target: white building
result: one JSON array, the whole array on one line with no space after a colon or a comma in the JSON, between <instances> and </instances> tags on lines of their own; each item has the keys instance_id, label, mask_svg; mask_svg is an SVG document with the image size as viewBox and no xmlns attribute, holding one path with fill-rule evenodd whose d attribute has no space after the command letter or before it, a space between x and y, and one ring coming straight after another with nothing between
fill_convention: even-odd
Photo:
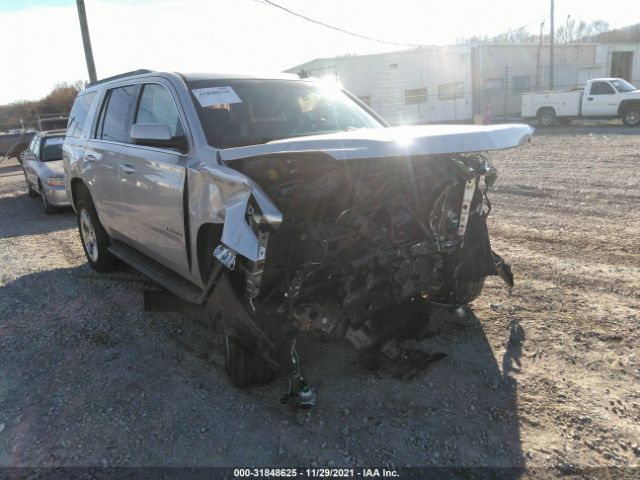
<instances>
[{"instance_id":1,"label":"white building","mask_svg":"<svg viewBox=\"0 0 640 480\"><path fill-rule=\"evenodd\" d=\"M520 116L521 93L528 91L549 89L549 46L532 44L485 44L481 45L439 46L371 55L321 58L290 68L287 72L296 73L304 70L313 76L337 78L345 88L357 96L392 124L469 121L476 114L483 114L489 111L493 117L511 118ZM568 44L556 44L554 55L554 88L575 88L591 78L606 76L622 77L640 86L640 44L594 43L572 43Z\"/></svg>"}]
</instances>

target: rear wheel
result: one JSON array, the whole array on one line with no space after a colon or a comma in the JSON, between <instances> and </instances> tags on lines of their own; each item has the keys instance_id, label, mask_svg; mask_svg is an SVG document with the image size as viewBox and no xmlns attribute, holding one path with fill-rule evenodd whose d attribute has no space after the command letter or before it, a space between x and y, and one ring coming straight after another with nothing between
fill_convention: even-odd
<instances>
[{"instance_id":1,"label":"rear wheel","mask_svg":"<svg viewBox=\"0 0 640 480\"><path fill-rule=\"evenodd\" d=\"M91 198L86 191L82 193L77 205L77 214L78 226L81 240L86 257L89 264L92 268L98 271L110 271L114 269L116 265L116 259L108 250L110 243L109 237L102 226L98 218Z\"/></svg>"},{"instance_id":2,"label":"rear wheel","mask_svg":"<svg viewBox=\"0 0 640 480\"><path fill-rule=\"evenodd\" d=\"M544 109L539 112L537 116L538 121L541 127L549 127L553 125L556 121L556 117L554 109Z\"/></svg>"},{"instance_id":3,"label":"rear wheel","mask_svg":"<svg viewBox=\"0 0 640 480\"><path fill-rule=\"evenodd\" d=\"M455 305L463 305L472 302L480 296L484 283L484 278L474 282L467 282L453 281L443 287L439 300L443 303Z\"/></svg>"},{"instance_id":4,"label":"rear wheel","mask_svg":"<svg viewBox=\"0 0 640 480\"><path fill-rule=\"evenodd\" d=\"M631 109L626 111L623 117L623 121L626 126L634 127L640 125L640 108L635 109Z\"/></svg>"}]
</instances>

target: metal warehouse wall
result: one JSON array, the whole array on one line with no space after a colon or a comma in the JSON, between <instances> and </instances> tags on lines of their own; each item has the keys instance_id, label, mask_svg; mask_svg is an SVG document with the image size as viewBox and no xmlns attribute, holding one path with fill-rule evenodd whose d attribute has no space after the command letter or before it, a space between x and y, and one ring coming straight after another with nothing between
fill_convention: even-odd
<instances>
[{"instance_id":1,"label":"metal warehouse wall","mask_svg":"<svg viewBox=\"0 0 640 480\"><path fill-rule=\"evenodd\" d=\"M521 96L523 92L549 90L549 44L488 44L433 47L372 55L317 59L292 68L288 72L296 73L305 68L313 76L336 77L350 91L358 96L392 124L468 121L476 114L491 113L492 117L500 119L519 117L521 109ZM633 52L626 55L632 62L629 80L640 85L640 44L557 43L554 54L554 89L571 89L583 85L587 79L612 75L612 52Z\"/></svg>"}]
</instances>

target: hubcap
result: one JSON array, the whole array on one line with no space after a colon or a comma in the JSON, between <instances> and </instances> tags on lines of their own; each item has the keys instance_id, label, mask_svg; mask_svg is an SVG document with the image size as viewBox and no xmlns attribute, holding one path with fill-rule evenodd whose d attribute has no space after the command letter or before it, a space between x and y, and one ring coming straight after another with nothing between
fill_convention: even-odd
<instances>
[{"instance_id":1,"label":"hubcap","mask_svg":"<svg viewBox=\"0 0 640 480\"><path fill-rule=\"evenodd\" d=\"M91 219L86 209L82 209L80 213L80 227L83 243L88 256L94 262L96 262L98 258L98 249L95 231L92 225Z\"/></svg>"},{"instance_id":2,"label":"hubcap","mask_svg":"<svg viewBox=\"0 0 640 480\"><path fill-rule=\"evenodd\" d=\"M634 125L640 122L640 112L636 111L632 111L632 112L627 113L626 118L628 124Z\"/></svg>"},{"instance_id":3,"label":"hubcap","mask_svg":"<svg viewBox=\"0 0 640 480\"><path fill-rule=\"evenodd\" d=\"M548 114L543 114L541 118L541 124L544 126L549 126L552 122L552 117Z\"/></svg>"}]
</instances>

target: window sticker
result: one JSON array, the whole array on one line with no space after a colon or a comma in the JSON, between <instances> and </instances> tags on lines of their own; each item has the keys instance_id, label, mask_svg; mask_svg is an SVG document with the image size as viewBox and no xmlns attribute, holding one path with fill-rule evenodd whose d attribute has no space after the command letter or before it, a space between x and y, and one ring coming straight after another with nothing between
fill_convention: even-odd
<instances>
[{"instance_id":1,"label":"window sticker","mask_svg":"<svg viewBox=\"0 0 640 480\"><path fill-rule=\"evenodd\" d=\"M225 86L223 87L217 87L194 89L192 91L200 104L204 108L213 106L229 104L242 103L242 101L231 86Z\"/></svg>"}]
</instances>

